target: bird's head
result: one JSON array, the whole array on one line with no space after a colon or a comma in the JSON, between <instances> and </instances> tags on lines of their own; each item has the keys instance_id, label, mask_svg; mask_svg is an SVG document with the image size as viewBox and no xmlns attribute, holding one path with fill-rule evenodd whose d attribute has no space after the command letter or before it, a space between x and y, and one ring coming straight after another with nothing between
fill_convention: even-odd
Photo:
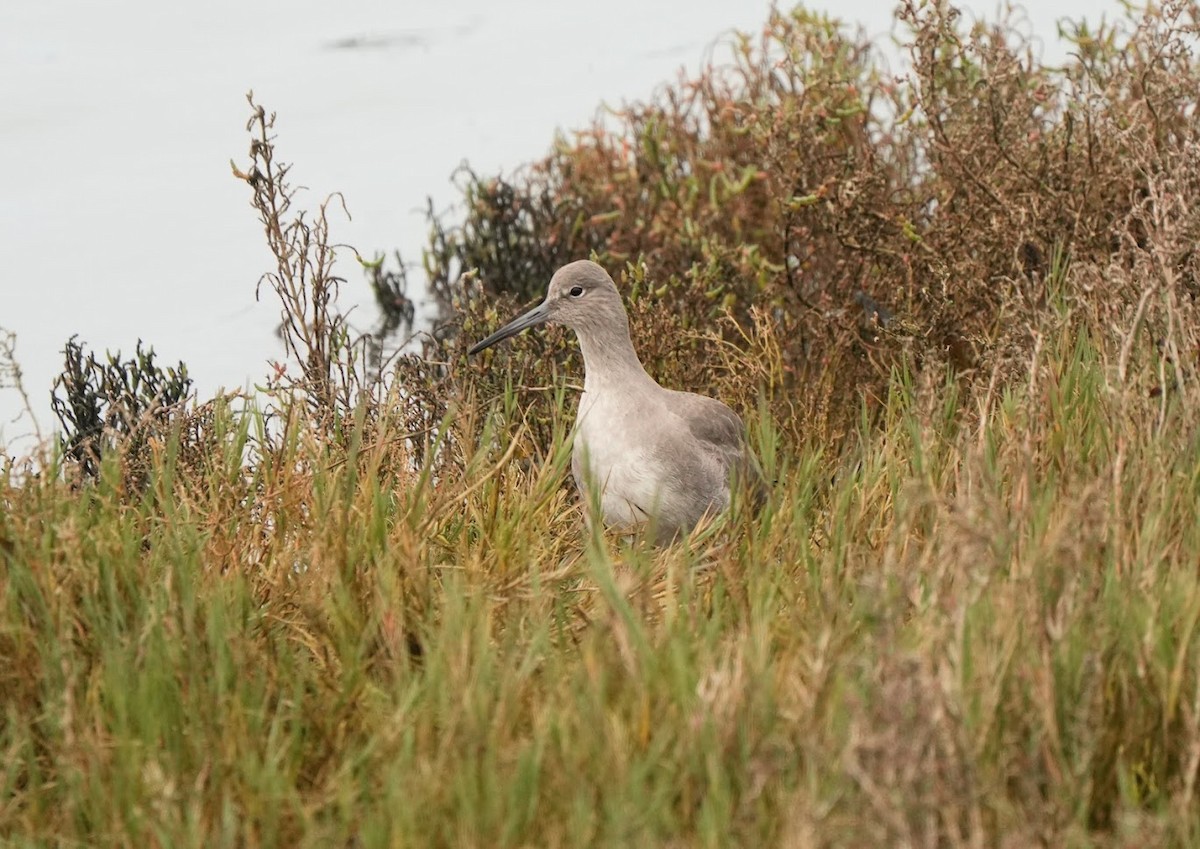
<instances>
[{"instance_id":1,"label":"bird's head","mask_svg":"<svg viewBox=\"0 0 1200 849\"><path fill-rule=\"evenodd\" d=\"M611 277L601 266L589 260L580 260L563 266L557 270L551 279L546 297L540 304L507 324L469 349L468 353L473 355L530 327L547 323L561 324L571 328L579 334L602 333L610 327L628 335L628 322L621 297Z\"/></svg>"}]
</instances>

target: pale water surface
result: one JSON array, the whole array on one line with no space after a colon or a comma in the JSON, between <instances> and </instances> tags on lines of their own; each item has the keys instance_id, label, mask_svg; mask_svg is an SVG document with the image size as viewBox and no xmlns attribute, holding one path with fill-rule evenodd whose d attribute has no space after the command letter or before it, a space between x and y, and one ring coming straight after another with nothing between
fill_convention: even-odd
<instances>
[{"instance_id":1,"label":"pale water surface","mask_svg":"<svg viewBox=\"0 0 1200 849\"><path fill-rule=\"evenodd\" d=\"M152 344L164 362L187 361L200 394L260 382L282 350L273 332L279 311L271 297L254 302L255 283L271 263L243 183L231 177L229 159L246 162L246 90L278 115L279 152L313 202L333 191L343 192L354 220L336 220L334 236L368 254L399 248L415 261L426 232L422 211L427 194L442 209L455 198L448 177L464 159L481 172L509 171L545 152L556 130L585 127L601 103L643 99L682 70L695 71L713 40L730 29L757 30L770 8L759 0L655 0L456 2L274 0L177 4L150 0L5 0L0 9L0 324L16 333L26 384L44 430L54 425L47 400L65 340L75 333L93 349L132 351L139 337ZM1055 51L1055 21L1064 16L1115 14L1116 2L1045 0L1028 12L1028 29ZM890 31L891 2L814 3L882 38ZM0 388L0 444L13 452L31 444L16 392ZM353 261L343 264L343 305L362 303L356 323L371 324L370 295ZM970 2L973 13L995 16L995 2Z\"/></svg>"}]
</instances>

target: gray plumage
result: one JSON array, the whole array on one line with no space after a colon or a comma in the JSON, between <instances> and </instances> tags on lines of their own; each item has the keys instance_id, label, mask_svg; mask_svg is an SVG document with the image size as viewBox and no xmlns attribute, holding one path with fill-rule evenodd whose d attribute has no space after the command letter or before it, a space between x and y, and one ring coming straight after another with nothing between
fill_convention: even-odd
<instances>
[{"instance_id":1,"label":"gray plumage","mask_svg":"<svg viewBox=\"0 0 1200 849\"><path fill-rule=\"evenodd\" d=\"M704 515L723 512L729 505L732 480L747 476L761 499L764 487L758 466L745 443L742 420L730 408L713 398L662 388L645 371L632 346L625 307L612 279L600 265L584 260L565 265L553 275L545 301L469 349L472 355L529 327L547 322L565 325L576 331L585 361L585 381L574 430L572 472L586 504L591 483L598 488L603 522L613 528L631 532L653 522L658 543L691 531Z\"/></svg>"}]
</instances>

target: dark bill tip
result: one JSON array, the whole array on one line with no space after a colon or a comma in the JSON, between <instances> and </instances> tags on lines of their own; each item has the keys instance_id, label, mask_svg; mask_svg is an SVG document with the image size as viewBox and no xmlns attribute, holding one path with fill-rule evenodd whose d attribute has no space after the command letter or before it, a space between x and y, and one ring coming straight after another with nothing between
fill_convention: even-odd
<instances>
[{"instance_id":1,"label":"dark bill tip","mask_svg":"<svg viewBox=\"0 0 1200 849\"><path fill-rule=\"evenodd\" d=\"M484 339L478 342L467 351L468 355L474 355L500 342L513 336L530 327L543 323L547 320L547 309L544 303L535 307L512 321Z\"/></svg>"}]
</instances>

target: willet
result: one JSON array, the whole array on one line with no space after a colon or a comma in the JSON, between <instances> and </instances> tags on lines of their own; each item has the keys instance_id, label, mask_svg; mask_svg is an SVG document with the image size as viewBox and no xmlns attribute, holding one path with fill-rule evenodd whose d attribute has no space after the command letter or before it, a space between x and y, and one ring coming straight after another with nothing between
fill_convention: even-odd
<instances>
[{"instance_id":1,"label":"willet","mask_svg":"<svg viewBox=\"0 0 1200 849\"><path fill-rule=\"evenodd\" d=\"M545 300L469 349L473 355L534 325L560 323L576 331L584 358L585 378L574 430L572 472L586 505L591 484L598 487L603 524L630 534L647 525L654 527L656 542L666 542L693 529L703 516L724 511L729 505L733 480L749 475L761 497L762 476L745 442L742 420L728 406L712 398L663 388L647 374L632 346L626 310L613 280L601 266L583 259L564 266L553 275Z\"/></svg>"}]
</instances>

